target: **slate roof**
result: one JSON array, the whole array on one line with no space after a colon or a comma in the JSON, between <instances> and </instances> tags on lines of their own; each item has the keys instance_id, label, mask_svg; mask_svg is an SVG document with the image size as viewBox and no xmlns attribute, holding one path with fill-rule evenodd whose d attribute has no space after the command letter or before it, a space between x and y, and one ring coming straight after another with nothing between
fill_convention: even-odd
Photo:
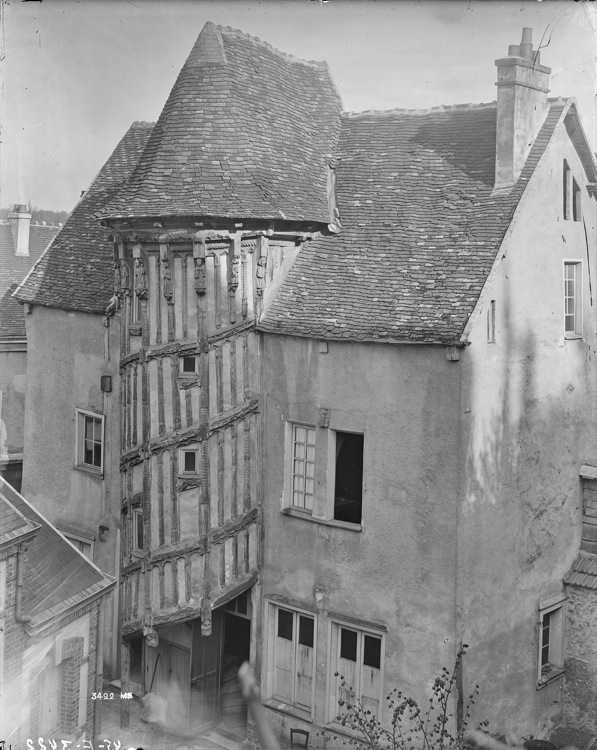
<instances>
[{"instance_id":1,"label":"slate roof","mask_svg":"<svg viewBox=\"0 0 597 750\"><path fill-rule=\"evenodd\" d=\"M94 313L103 313L113 293L112 243L108 241L109 231L100 226L94 214L108 202L127 180L138 161L154 126L153 123L135 122L127 132L78 204L52 244L35 265L17 291L15 296L21 301L69 310L77 310Z\"/></svg>"},{"instance_id":2,"label":"slate roof","mask_svg":"<svg viewBox=\"0 0 597 750\"><path fill-rule=\"evenodd\" d=\"M237 30L206 23L178 77L132 179L102 213L119 217L200 215L222 217L301 220L330 223L327 194L328 158L336 148L342 103L326 63L304 61L278 51L268 44Z\"/></svg>"},{"instance_id":3,"label":"slate roof","mask_svg":"<svg viewBox=\"0 0 597 750\"><path fill-rule=\"evenodd\" d=\"M0 547L12 543L30 532L40 528L38 524L33 523L29 520L4 498L0 495Z\"/></svg>"},{"instance_id":4,"label":"slate roof","mask_svg":"<svg viewBox=\"0 0 597 750\"><path fill-rule=\"evenodd\" d=\"M6 481L0 477L0 508L8 508L12 518L16 513L25 518L28 524L40 527L39 531L29 544L24 575L24 589L23 614L33 616L33 627L103 591L110 589L114 584L114 579L104 574L81 553L76 549Z\"/></svg>"},{"instance_id":5,"label":"slate roof","mask_svg":"<svg viewBox=\"0 0 597 750\"><path fill-rule=\"evenodd\" d=\"M9 222L0 222L0 339L25 340L25 328L23 308L11 295L52 240L60 230L60 226L38 224L34 222L30 224L29 247L29 256L16 256L13 233Z\"/></svg>"},{"instance_id":6,"label":"slate roof","mask_svg":"<svg viewBox=\"0 0 597 750\"><path fill-rule=\"evenodd\" d=\"M581 551L564 579L564 583L590 589L597 591L597 555Z\"/></svg>"},{"instance_id":7,"label":"slate roof","mask_svg":"<svg viewBox=\"0 0 597 750\"><path fill-rule=\"evenodd\" d=\"M335 339L451 343L460 337L480 294L519 199L568 103L562 100L552 101L547 118L534 144L516 186L506 196L493 196L496 132L496 103L445 107L422 111L367 112L343 115L336 167L336 192L342 231L337 235L316 239L305 246L258 326L268 332Z\"/></svg>"}]
</instances>

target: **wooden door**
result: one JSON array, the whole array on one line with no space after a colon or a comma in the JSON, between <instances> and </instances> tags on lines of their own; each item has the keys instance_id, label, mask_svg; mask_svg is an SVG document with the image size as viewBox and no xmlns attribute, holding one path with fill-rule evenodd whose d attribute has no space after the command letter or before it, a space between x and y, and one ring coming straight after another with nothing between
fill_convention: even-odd
<instances>
[{"instance_id":1,"label":"wooden door","mask_svg":"<svg viewBox=\"0 0 597 750\"><path fill-rule=\"evenodd\" d=\"M50 664L42 673L41 677L40 694L40 735L46 738L53 738L55 734L60 728L59 719L60 668Z\"/></svg>"},{"instance_id":2,"label":"wooden door","mask_svg":"<svg viewBox=\"0 0 597 750\"><path fill-rule=\"evenodd\" d=\"M191 692L190 703L191 729L199 728L217 724L220 718L220 689L222 650L222 621L221 612L212 612L212 635L202 637L200 620L193 621L193 634L191 658Z\"/></svg>"}]
</instances>

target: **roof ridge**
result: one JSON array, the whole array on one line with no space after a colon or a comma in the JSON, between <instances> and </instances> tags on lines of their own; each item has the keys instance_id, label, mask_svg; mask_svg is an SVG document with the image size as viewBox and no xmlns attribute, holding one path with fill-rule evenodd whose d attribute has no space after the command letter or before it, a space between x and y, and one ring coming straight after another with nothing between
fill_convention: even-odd
<instances>
[{"instance_id":1,"label":"roof ridge","mask_svg":"<svg viewBox=\"0 0 597 750\"><path fill-rule=\"evenodd\" d=\"M249 41L277 54L278 56L287 61L324 69L329 69L328 63L325 61L307 60L282 51L278 49L271 44L255 36L249 34L241 30L228 26L216 25L216 28L222 33L249 40Z\"/></svg>"},{"instance_id":2,"label":"roof ridge","mask_svg":"<svg viewBox=\"0 0 597 750\"><path fill-rule=\"evenodd\" d=\"M462 111L467 111L485 109L493 109L497 105L495 100L491 102L470 103L447 105L439 105L427 108L395 108L383 110L372 109L358 112L346 111L341 114L344 117L356 118L361 116L402 114L421 115L437 112Z\"/></svg>"}]
</instances>

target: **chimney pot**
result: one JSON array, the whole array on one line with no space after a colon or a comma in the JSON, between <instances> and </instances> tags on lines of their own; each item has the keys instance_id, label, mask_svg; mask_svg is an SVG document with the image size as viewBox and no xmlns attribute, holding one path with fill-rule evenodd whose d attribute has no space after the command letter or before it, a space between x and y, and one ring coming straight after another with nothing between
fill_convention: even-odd
<instances>
[{"instance_id":1,"label":"chimney pot","mask_svg":"<svg viewBox=\"0 0 597 750\"><path fill-rule=\"evenodd\" d=\"M516 57L520 56L520 49L519 45L509 45L508 50L508 56L516 56Z\"/></svg>"},{"instance_id":2,"label":"chimney pot","mask_svg":"<svg viewBox=\"0 0 597 750\"><path fill-rule=\"evenodd\" d=\"M8 218L12 233L16 256L29 256L29 242L31 215L28 211L26 204L14 204L14 208L13 212L9 214Z\"/></svg>"},{"instance_id":3,"label":"chimney pot","mask_svg":"<svg viewBox=\"0 0 597 750\"><path fill-rule=\"evenodd\" d=\"M521 43L528 43L532 45L532 28L530 27L523 27L522 32Z\"/></svg>"}]
</instances>

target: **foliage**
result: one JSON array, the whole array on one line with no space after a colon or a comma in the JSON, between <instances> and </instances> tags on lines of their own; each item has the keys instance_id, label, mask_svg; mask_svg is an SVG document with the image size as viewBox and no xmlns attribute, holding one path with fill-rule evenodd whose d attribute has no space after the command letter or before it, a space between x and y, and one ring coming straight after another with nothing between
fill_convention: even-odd
<instances>
[{"instance_id":1,"label":"foliage","mask_svg":"<svg viewBox=\"0 0 597 750\"><path fill-rule=\"evenodd\" d=\"M43 209L33 206L29 203L27 207L28 212L32 214L32 222L41 222L45 221L48 224L56 225L61 223L65 223L70 214L66 211L55 211L47 209ZM10 207L0 208L0 220L7 221L9 213L10 213L14 210L12 204Z\"/></svg>"},{"instance_id":2,"label":"foliage","mask_svg":"<svg viewBox=\"0 0 597 750\"><path fill-rule=\"evenodd\" d=\"M457 750L464 745L463 737L468 728L472 707L479 692L479 686L475 685L464 706L460 721L456 723L452 709L457 678L468 646L464 644L459 650L454 667L451 671L443 667L440 676L435 678L427 707L423 709L414 699L397 689L392 690L386 698L391 717L391 725L387 727L369 710L364 708L363 702L355 696L354 702L338 701L342 712L337 718L338 722L356 736L348 738L324 731L321 737L340 740L343 744L364 750ZM347 685L343 676L336 673L344 692L354 696L351 686ZM478 729L485 730L488 722L484 721L477 725Z\"/></svg>"}]
</instances>

